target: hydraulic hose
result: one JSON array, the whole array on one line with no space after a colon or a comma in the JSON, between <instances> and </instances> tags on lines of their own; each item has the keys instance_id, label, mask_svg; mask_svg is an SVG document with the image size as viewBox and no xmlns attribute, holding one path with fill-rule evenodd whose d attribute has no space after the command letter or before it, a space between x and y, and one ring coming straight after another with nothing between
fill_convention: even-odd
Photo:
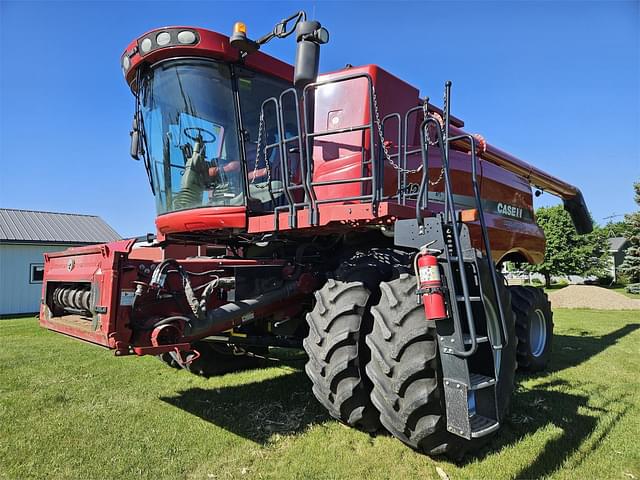
<instances>
[{"instance_id":1,"label":"hydraulic hose","mask_svg":"<svg viewBox=\"0 0 640 480\"><path fill-rule=\"evenodd\" d=\"M186 325L183 333L184 337L201 337L205 335L213 335L250 321L254 318L251 314L257 310L272 304L286 299L297 293L299 289L297 282L288 282L280 288L262 294L252 299L241 300L227 303L206 313L206 317L202 320Z\"/></svg>"}]
</instances>

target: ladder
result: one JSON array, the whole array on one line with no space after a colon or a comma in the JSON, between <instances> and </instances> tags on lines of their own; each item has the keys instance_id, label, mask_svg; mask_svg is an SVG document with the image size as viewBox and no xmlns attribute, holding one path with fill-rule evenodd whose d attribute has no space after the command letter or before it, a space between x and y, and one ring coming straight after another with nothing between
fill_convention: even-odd
<instances>
[{"instance_id":1,"label":"ladder","mask_svg":"<svg viewBox=\"0 0 640 480\"><path fill-rule=\"evenodd\" d=\"M470 135L450 136L451 81L445 84L445 100L443 125L432 116L427 115L420 128L423 175L416 202L416 220L399 220L396 225L396 245L418 248L430 242L430 248L439 251L438 260L444 274L444 285L448 299L449 318L436 321L436 331L441 361L448 431L469 440L487 435L499 428L500 411L497 392L497 385L501 364L501 352L510 341L504 309L509 307L500 296L498 276L493 262L477 177L476 139ZM454 201L449 164L449 148L452 141L467 140L470 145L472 166L471 179L485 253L472 247L468 228L460 219ZM442 162L445 195L443 212L435 217L422 218L428 203L428 162L430 145L439 149ZM428 129L436 133L436 141L430 141Z\"/></svg>"}]
</instances>

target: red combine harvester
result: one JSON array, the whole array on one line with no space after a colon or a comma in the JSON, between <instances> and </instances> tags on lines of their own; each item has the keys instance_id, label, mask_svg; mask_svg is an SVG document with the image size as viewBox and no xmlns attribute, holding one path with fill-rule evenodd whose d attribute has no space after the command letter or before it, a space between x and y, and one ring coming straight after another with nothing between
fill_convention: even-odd
<instances>
[{"instance_id":1,"label":"red combine harvester","mask_svg":"<svg viewBox=\"0 0 640 480\"><path fill-rule=\"evenodd\" d=\"M539 371L549 362L553 325L549 303L541 289L506 285L496 266L505 261L537 263L543 260L545 241L532 212L532 185L561 197L579 232L590 232L592 224L580 190L463 131L464 123L451 115L451 82L446 83L443 109L431 105L415 88L376 65L350 67L318 76L319 48L328 41L328 32L301 12L278 23L271 33L254 42L240 22L230 38L201 28L171 27L150 31L132 42L121 57L122 70L135 99L131 155L143 160L157 204L157 235L46 254L40 323L43 327L115 350L115 355L157 355L170 365L206 376L248 365L271 347L304 348L308 355L306 370L317 398L337 420L369 432L385 429L403 442L426 453L455 455L476 448L500 427L513 392L515 367ZM295 68L259 51L266 42L293 34L298 41Z\"/></svg>"}]
</instances>

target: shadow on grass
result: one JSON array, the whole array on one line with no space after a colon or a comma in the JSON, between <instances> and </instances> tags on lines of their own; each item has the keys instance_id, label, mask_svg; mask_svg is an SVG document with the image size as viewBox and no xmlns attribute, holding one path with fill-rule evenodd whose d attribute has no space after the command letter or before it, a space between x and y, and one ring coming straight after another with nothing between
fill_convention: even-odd
<instances>
[{"instance_id":1,"label":"shadow on grass","mask_svg":"<svg viewBox=\"0 0 640 480\"><path fill-rule=\"evenodd\" d=\"M555 427L558 433L547 441L542 452L527 466L518 473L515 478L539 478L549 476L561 467L568 459L577 455L573 467L578 466L589 452L597 449L608 434L633 406L629 395L609 396L597 385L581 382L568 382L564 380L553 380L529 389L518 386L513 398L511 413L497 437L482 450L463 460L463 465L509 446L517 444L527 436L547 427ZM575 335L554 335L554 354L550 366L545 372L536 375L526 375L519 378L543 378L554 372L577 366L602 352L639 328L640 324L629 324L603 336L589 336L590 332L578 329ZM580 393L567 393L568 389Z\"/></svg>"},{"instance_id":2,"label":"shadow on grass","mask_svg":"<svg viewBox=\"0 0 640 480\"><path fill-rule=\"evenodd\" d=\"M270 379L252 383L213 389L194 388L180 392L177 396L160 398L164 401L216 425L228 431L258 443L265 444L273 434L293 434L302 432L310 425L324 422L330 418L326 412L313 396L311 384L303 370L299 369L293 372ZM290 365L297 369L300 365Z\"/></svg>"},{"instance_id":3,"label":"shadow on grass","mask_svg":"<svg viewBox=\"0 0 640 480\"><path fill-rule=\"evenodd\" d=\"M529 389L519 386L513 398L512 412L498 435L486 447L458 463L461 467L476 459L481 459L505 447L518 444L527 436L550 426L558 432L551 436L541 453L517 474L515 478L538 478L550 475L561 467L571 457L576 465L591 451L597 449L605 437L633 406L626 395L610 398L594 384L553 380ZM273 434L295 434L303 432L309 425L332 420L315 399L311 390L311 384L303 370L303 360L296 358L283 361L295 372L258 382L213 389L193 388L162 400L240 436L265 445ZM535 376L542 379L550 373L579 365L602 352L622 338L640 328L640 324L630 324L605 335L592 337L587 330L576 330L576 335L558 335L554 337L554 354L549 371Z\"/></svg>"},{"instance_id":4,"label":"shadow on grass","mask_svg":"<svg viewBox=\"0 0 640 480\"><path fill-rule=\"evenodd\" d=\"M532 389L519 388L513 399L512 413L504 424L499 435L484 449L469 458L464 458L464 465L475 459L481 459L506 447L519 444L527 436L550 427L554 429L541 452L513 478L527 479L547 477L563 467L568 459L574 458L571 467L577 467L591 451L596 450L608 434L632 407L628 394L611 399L604 397L601 392L596 392L594 385L556 380L536 386ZM567 393L562 390L570 389L580 393Z\"/></svg>"},{"instance_id":5,"label":"shadow on grass","mask_svg":"<svg viewBox=\"0 0 640 480\"><path fill-rule=\"evenodd\" d=\"M537 376L543 376L555 372L579 365L602 352L609 347L615 344L622 338L632 333L640 328L640 324L635 323L627 325L607 334L599 336L594 336L589 330L569 329L569 333L576 333L573 335L553 335L553 353L551 361L547 371Z\"/></svg>"}]
</instances>

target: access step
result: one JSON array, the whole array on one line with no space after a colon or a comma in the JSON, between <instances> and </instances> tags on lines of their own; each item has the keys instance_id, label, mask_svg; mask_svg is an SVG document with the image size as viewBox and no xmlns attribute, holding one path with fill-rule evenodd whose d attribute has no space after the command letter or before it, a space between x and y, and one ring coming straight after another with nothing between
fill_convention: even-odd
<instances>
[{"instance_id":1,"label":"access step","mask_svg":"<svg viewBox=\"0 0 640 480\"><path fill-rule=\"evenodd\" d=\"M489 387L495 385L496 381L494 378L478 374L473 373L469 375L470 380L470 384L469 389L472 390L477 390Z\"/></svg>"},{"instance_id":2,"label":"access step","mask_svg":"<svg viewBox=\"0 0 640 480\"><path fill-rule=\"evenodd\" d=\"M457 255L453 255L448 257L448 261L451 262L458 262L459 258ZM473 258L467 258L463 256L462 258L463 262L471 264L475 262ZM445 262L447 261L447 257L442 256L444 257L439 257L440 261Z\"/></svg>"},{"instance_id":3,"label":"access step","mask_svg":"<svg viewBox=\"0 0 640 480\"><path fill-rule=\"evenodd\" d=\"M500 426L499 422L494 419L491 419L477 414L470 417L471 435L472 438L479 438L487 435L497 430Z\"/></svg>"}]
</instances>

